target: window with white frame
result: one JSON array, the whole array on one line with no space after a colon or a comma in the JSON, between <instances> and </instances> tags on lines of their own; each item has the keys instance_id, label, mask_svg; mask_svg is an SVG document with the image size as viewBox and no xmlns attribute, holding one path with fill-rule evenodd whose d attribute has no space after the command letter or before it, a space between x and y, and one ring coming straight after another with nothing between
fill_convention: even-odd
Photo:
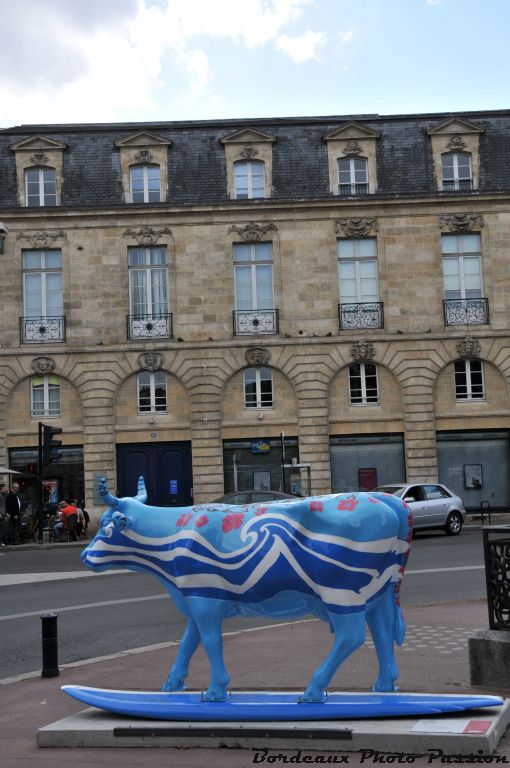
<instances>
[{"instance_id":1,"label":"window with white frame","mask_svg":"<svg viewBox=\"0 0 510 768\"><path fill-rule=\"evenodd\" d=\"M160 371L156 372L151 372L145 371L139 373L137 378L138 394L138 413L154 413L167 411L167 383L166 374Z\"/></svg>"},{"instance_id":2,"label":"window with white frame","mask_svg":"<svg viewBox=\"0 0 510 768\"><path fill-rule=\"evenodd\" d=\"M475 400L481 400L485 398L484 383L483 362L479 360L467 359L454 362L455 386L455 395L457 401Z\"/></svg>"},{"instance_id":3,"label":"window with white frame","mask_svg":"<svg viewBox=\"0 0 510 768\"><path fill-rule=\"evenodd\" d=\"M443 191L468 191L472 189L472 170L471 155L462 153L446 153L441 156Z\"/></svg>"},{"instance_id":4,"label":"window with white frame","mask_svg":"<svg viewBox=\"0 0 510 768\"><path fill-rule=\"evenodd\" d=\"M63 316L62 271L62 258L60 249L49 249L45 250L27 250L23 252L24 315L28 318L55 318Z\"/></svg>"},{"instance_id":5,"label":"window with white frame","mask_svg":"<svg viewBox=\"0 0 510 768\"><path fill-rule=\"evenodd\" d=\"M338 168L339 190L339 195L356 195L368 193L368 162L366 158L356 157L344 158L338 160Z\"/></svg>"},{"instance_id":6,"label":"window with white frame","mask_svg":"<svg viewBox=\"0 0 510 768\"><path fill-rule=\"evenodd\" d=\"M59 417L61 412L60 395L60 382L58 377L53 375L40 375L31 378L31 415L33 418L50 417Z\"/></svg>"},{"instance_id":7,"label":"window with white frame","mask_svg":"<svg viewBox=\"0 0 510 768\"><path fill-rule=\"evenodd\" d=\"M474 299L482 297L481 246L480 234L452 234L442 235L443 274L444 280L444 299Z\"/></svg>"},{"instance_id":8,"label":"window with white frame","mask_svg":"<svg viewBox=\"0 0 510 768\"><path fill-rule=\"evenodd\" d=\"M130 300L130 315L136 318L157 318L168 314L167 261L166 247L132 247L128 249Z\"/></svg>"},{"instance_id":9,"label":"window with white frame","mask_svg":"<svg viewBox=\"0 0 510 768\"><path fill-rule=\"evenodd\" d=\"M377 258L377 245L376 238L367 238L363 239L338 239L338 260L340 291L340 304L379 302Z\"/></svg>"},{"instance_id":10,"label":"window with white frame","mask_svg":"<svg viewBox=\"0 0 510 768\"><path fill-rule=\"evenodd\" d=\"M32 168L25 170L25 198L27 207L55 206L57 204L56 191L56 173L55 169L47 168Z\"/></svg>"},{"instance_id":11,"label":"window with white frame","mask_svg":"<svg viewBox=\"0 0 510 768\"><path fill-rule=\"evenodd\" d=\"M366 405L375 404L379 403L377 366L372 363L357 363L350 365L349 370L350 400L351 405Z\"/></svg>"},{"instance_id":12,"label":"window with white frame","mask_svg":"<svg viewBox=\"0 0 510 768\"><path fill-rule=\"evenodd\" d=\"M132 166L130 169L130 182L131 202L137 203L160 202L161 196L160 171L160 167L156 165L146 165L144 166Z\"/></svg>"},{"instance_id":13,"label":"window with white frame","mask_svg":"<svg viewBox=\"0 0 510 768\"><path fill-rule=\"evenodd\" d=\"M260 161L238 161L234 163L235 199L246 199L261 198L265 196L265 178L264 163Z\"/></svg>"},{"instance_id":14,"label":"window with white frame","mask_svg":"<svg viewBox=\"0 0 510 768\"><path fill-rule=\"evenodd\" d=\"M234 244L233 249L236 310L268 310L274 308L273 293L273 268L272 243L244 243L242 244Z\"/></svg>"},{"instance_id":15,"label":"window with white frame","mask_svg":"<svg viewBox=\"0 0 510 768\"><path fill-rule=\"evenodd\" d=\"M272 370L267 367L262 367L258 368L249 368L244 370L244 400L246 408L269 408L273 406L273 385Z\"/></svg>"}]
</instances>

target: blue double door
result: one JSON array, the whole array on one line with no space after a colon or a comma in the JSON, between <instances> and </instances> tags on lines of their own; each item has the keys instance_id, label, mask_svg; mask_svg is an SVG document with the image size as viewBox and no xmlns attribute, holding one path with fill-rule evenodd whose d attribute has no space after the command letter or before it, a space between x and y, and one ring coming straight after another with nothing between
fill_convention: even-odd
<instances>
[{"instance_id":1,"label":"blue double door","mask_svg":"<svg viewBox=\"0 0 510 768\"><path fill-rule=\"evenodd\" d=\"M117 444L117 480L119 496L135 496L137 491L137 479L141 474L144 478L148 494L148 504L156 506L186 506L192 504L192 466L190 442L168 442L164 443Z\"/></svg>"}]
</instances>

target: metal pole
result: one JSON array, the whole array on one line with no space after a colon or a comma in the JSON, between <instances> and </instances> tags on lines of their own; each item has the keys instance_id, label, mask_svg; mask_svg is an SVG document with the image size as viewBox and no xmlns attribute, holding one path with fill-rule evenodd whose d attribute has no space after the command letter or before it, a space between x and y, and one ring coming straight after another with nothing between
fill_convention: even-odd
<instances>
[{"instance_id":1,"label":"metal pole","mask_svg":"<svg viewBox=\"0 0 510 768\"><path fill-rule=\"evenodd\" d=\"M58 629L57 624L58 614L54 613L49 613L41 616L42 626L42 668L41 677L54 677L60 674L58 663Z\"/></svg>"},{"instance_id":2,"label":"metal pole","mask_svg":"<svg viewBox=\"0 0 510 768\"><path fill-rule=\"evenodd\" d=\"M38 542L42 544L43 538L43 531L44 527L43 510L42 478L43 466L43 459L42 455L43 449L42 445L43 443L43 429L44 425L39 421L38 452L37 488L37 513L37 524L38 522L37 530Z\"/></svg>"}]
</instances>

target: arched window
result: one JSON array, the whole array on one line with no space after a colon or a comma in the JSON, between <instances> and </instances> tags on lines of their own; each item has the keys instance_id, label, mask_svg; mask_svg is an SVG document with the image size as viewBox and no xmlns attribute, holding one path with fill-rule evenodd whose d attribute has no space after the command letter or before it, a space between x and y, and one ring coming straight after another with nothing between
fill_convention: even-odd
<instances>
[{"instance_id":1,"label":"arched window","mask_svg":"<svg viewBox=\"0 0 510 768\"><path fill-rule=\"evenodd\" d=\"M38 376L33 376L31 380L31 415L34 418L49 417L56 417L60 416L61 410L60 385L59 378L54 375L42 375Z\"/></svg>"},{"instance_id":2,"label":"arched window","mask_svg":"<svg viewBox=\"0 0 510 768\"><path fill-rule=\"evenodd\" d=\"M166 374L161 371L153 372L143 371L138 374L137 378L138 400L138 413L154 413L167 411L167 385Z\"/></svg>"},{"instance_id":3,"label":"arched window","mask_svg":"<svg viewBox=\"0 0 510 768\"><path fill-rule=\"evenodd\" d=\"M351 405L369 405L378 404L379 400L378 393L378 385L377 366L373 363L356 363L349 366L350 401Z\"/></svg>"},{"instance_id":4,"label":"arched window","mask_svg":"<svg viewBox=\"0 0 510 768\"><path fill-rule=\"evenodd\" d=\"M260 161L239 161L234 163L235 195L236 199L244 199L263 198L265 195L265 180L264 163Z\"/></svg>"},{"instance_id":5,"label":"arched window","mask_svg":"<svg viewBox=\"0 0 510 768\"><path fill-rule=\"evenodd\" d=\"M273 406L273 384L272 371L269 367L245 368L244 375L244 402L246 408L269 408Z\"/></svg>"},{"instance_id":6,"label":"arched window","mask_svg":"<svg viewBox=\"0 0 510 768\"><path fill-rule=\"evenodd\" d=\"M448 153L442 155L441 159L442 167L443 191L470 191L472 188L472 170L471 155L462 153Z\"/></svg>"},{"instance_id":7,"label":"arched window","mask_svg":"<svg viewBox=\"0 0 510 768\"><path fill-rule=\"evenodd\" d=\"M55 169L49 168L30 168L25 171L25 198L27 207L55 206L57 204L56 193L56 173Z\"/></svg>"},{"instance_id":8,"label":"arched window","mask_svg":"<svg viewBox=\"0 0 510 768\"><path fill-rule=\"evenodd\" d=\"M130 167L130 181L131 201L134 203L160 202L161 197L160 168L158 165L141 165Z\"/></svg>"},{"instance_id":9,"label":"arched window","mask_svg":"<svg viewBox=\"0 0 510 768\"><path fill-rule=\"evenodd\" d=\"M485 397L483 363L481 360L473 359L463 359L455 361L454 365L455 387L455 396L457 401L476 400L483 400Z\"/></svg>"}]
</instances>

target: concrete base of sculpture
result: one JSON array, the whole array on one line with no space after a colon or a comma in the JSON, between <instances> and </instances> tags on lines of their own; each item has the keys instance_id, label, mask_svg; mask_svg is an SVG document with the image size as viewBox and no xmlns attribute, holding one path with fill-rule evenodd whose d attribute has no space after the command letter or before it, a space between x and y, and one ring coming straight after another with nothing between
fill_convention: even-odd
<instances>
[{"instance_id":1,"label":"concrete base of sculpture","mask_svg":"<svg viewBox=\"0 0 510 768\"><path fill-rule=\"evenodd\" d=\"M499 690L510 689L510 631L504 631L487 629L479 631L468 640L470 671L470 680L472 685L481 686Z\"/></svg>"},{"instance_id":2,"label":"concrete base of sculpture","mask_svg":"<svg viewBox=\"0 0 510 768\"><path fill-rule=\"evenodd\" d=\"M251 749L259 752L261 763L264 754L277 750L329 752L341 753L362 751L368 754L372 751L412 754L435 755L437 764L441 762L440 755L490 755L496 748L510 722L510 701L506 701L501 707L424 717L389 718L366 720L270 722L174 722L132 718L99 711L91 708L40 729L37 734L38 747L95 747L212 748L223 747Z\"/></svg>"}]
</instances>

